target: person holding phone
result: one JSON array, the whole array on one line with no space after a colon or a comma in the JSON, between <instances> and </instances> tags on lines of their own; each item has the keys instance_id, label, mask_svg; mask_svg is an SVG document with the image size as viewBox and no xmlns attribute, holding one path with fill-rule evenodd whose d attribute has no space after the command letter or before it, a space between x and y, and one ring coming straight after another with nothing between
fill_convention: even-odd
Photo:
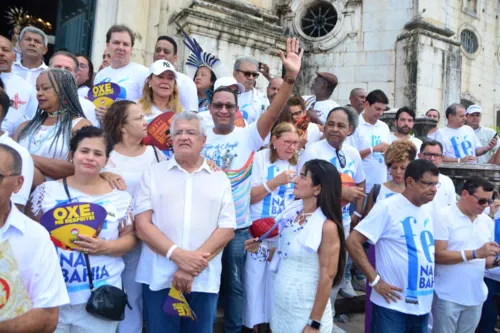
<instances>
[{"instance_id":1,"label":"person holding phone","mask_svg":"<svg viewBox=\"0 0 500 333\"><path fill-rule=\"evenodd\" d=\"M490 161L491 157L495 155L498 150L500 146L500 140L497 139L498 135L496 131L492 128L486 127L480 125L482 114L482 108L478 105L471 105L466 112L466 118L467 124L473 129L476 136L479 140L482 146L484 147L488 146L490 142L494 142L493 148L477 158L477 164L483 164L492 163Z\"/></svg>"}]
</instances>

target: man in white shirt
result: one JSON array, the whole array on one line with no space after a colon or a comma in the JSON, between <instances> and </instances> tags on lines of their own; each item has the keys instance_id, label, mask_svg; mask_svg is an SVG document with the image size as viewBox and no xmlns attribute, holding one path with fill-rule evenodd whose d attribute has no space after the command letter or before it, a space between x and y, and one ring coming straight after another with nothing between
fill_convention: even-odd
<instances>
[{"instance_id":1,"label":"man in white shirt","mask_svg":"<svg viewBox=\"0 0 500 333\"><path fill-rule=\"evenodd\" d=\"M36 90L22 78L12 72L12 66L15 58L15 54L11 42L6 38L0 35L0 77L4 85L5 90L11 101L9 112L5 109L4 119L1 123L1 129L6 132L12 137L16 129L21 123L30 119L28 114L35 113L38 103L36 99Z\"/></svg>"},{"instance_id":2,"label":"man in white shirt","mask_svg":"<svg viewBox=\"0 0 500 333\"><path fill-rule=\"evenodd\" d=\"M111 53L111 60L110 65L97 73L94 79L94 85L106 82L111 82L120 86L120 92L116 100L129 100L134 101L139 99L142 95L143 89L148 73L148 68L140 64L131 62L132 49L134 45L135 37L133 31L128 27L124 25L113 25L108 30L106 34L106 46ZM107 110L107 107L100 107L96 110L98 119L102 120Z\"/></svg>"},{"instance_id":3,"label":"man in white shirt","mask_svg":"<svg viewBox=\"0 0 500 333\"><path fill-rule=\"evenodd\" d=\"M366 182L365 193L369 194L374 184L383 184L387 179L387 167L385 164L383 154L391 141L389 127L383 122L379 120L389 102L387 97L383 91L379 90L374 90L367 95L365 103L364 111L359 117L359 122L358 126L352 135L348 139L348 143L358 150L362 159L366 177Z\"/></svg>"},{"instance_id":4,"label":"man in white shirt","mask_svg":"<svg viewBox=\"0 0 500 333\"><path fill-rule=\"evenodd\" d=\"M493 184L481 177L473 176L465 182L460 199L455 205L449 206L434 213L435 260L436 264L435 294L432 312L433 316L433 333L459 333L474 332L480 320L482 305L487 296L487 288L483 280L485 267L493 267L493 258L500 253L500 248L494 240L494 224L490 217L483 213L485 208L491 204L494 189Z\"/></svg>"},{"instance_id":5,"label":"man in white shirt","mask_svg":"<svg viewBox=\"0 0 500 333\"><path fill-rule=\"evenodd\" d=\"M329 98L335 89L338 83L338 79L334 74L326 72L317 72L317 77L315 78L311 87L311 92L314 94L310 96L303 96L304 102L305 100L307 110L315 112L309 112L312 121L321 125L325 123L329 112L334 108L340 106L335 102Z\"/></svg>"},{"instance_id":6,"label":"man in white shirt","mask_svg":"<svg viewBox=\"0 0 500 333\"><path fill-rule=\"evenodd\" d=\"M497 136L497 132L492 128L485 127L480 125L482 111L480 105L470 105L466 111L466 115L467 125L471 127L474 131L481 144L482 147L486 147ZM500 146L500 140L497 139L494 147L483 155L478 157L477 162L479 164L485 164L489 163L490 159L496 152Z\"/></svg>"},{"instance_id":7,"label":"man in white shirt","mask_svg":"<svg viewBox=\"0 0 500 333\"><path fill-rule=\"evenodd\" d=\"M69 303L69 299L56 252L48 233L41 225L22 214L11 201L12 194L20 190L23 184L22 167L22 158L14 149L4 144L0 144L0 245L3 249L0 261L2 267L9 267L8 262L12 260L17 266L17 270L1 271L0 295L0 307L2 307L2 321L0 321L0 332L18 333L35 332L53 332L56 328L58 320L58 307ZM24 287L32 304L31 309L26 312L15 317L5 317L5 311L15 313L17 307L16 298L23 298L18 288L19 273L22 280L21 287Z\"/></svg>"},{"instance_id":8,"label":"man in white shirt","mask_svg":"<svg viewBox=\"0 0 500 333\"><path fill-rule=\"evenodd\" d=\"M149 333L211 332L215 320L222 267L222 251L228 242L233 238L236 225L234 205L232 198L230 182L222 171L213 171L200 154L206 139L204 122L193 112L185 111L175 116L171 126L175 156L168 161L152 165L143 175L137 187L134 204L135 208L137 234L144 241L141 257L137 268L136 281L143 284L144 314ZM181 292L190 295L188 303L197 317L197 321L168 315L162 308L172 286Z\"/></svg>"},{"instance_id":9,"label":"man in white shirt","mask_svg":"<svg viewBox=\"0 0 500 333\"><path fill-rule=\"evenodd\" d=\"M390 142L391 143L398 140L408 140L414 143L417 149L417 153L419 151L422 144L421 140L411 135L410 134L414 126L415 114L414 110L408 107L401 107L396 113L394 122L395 132L391 133Z\"/></svg>"},{"instance_id":10,"label":"man in white shirt","mask_svg":"<svg viewBox=\"0 0 500 333\"><path fill-rule=\"evenodd\" d=\"M179 94L181 99L181 103L185 111L189 111L198 112L198 98L197 89L193 79L184 74L179 71L178 70L176 80L179 90ZM178 59L177 48L177 44L173 38L169 36L160 36L157 40L153 56L153 61L162 60L167 60L175 67Z\"/></svg>"},{"instance_id":11,"label":"man in white shirt","mask_svg":"<svg viewBox=\"0 0 500 333\"><path fill-rule=\"evenodd\" d=\"M351 108L352 106L357 112L359 116L362 112L364 108L367 93L366 92L363 88L354 88L350 93L349 99L350 103Z\"/></svg>"},{"instance_id":12,"label":"man in white shirt","mask_svg":"<svg viewBox=\"0 0 500 333\"><path fill-rule=\"evenodd\" d=\"M0 144L6 145L16 150L22 159L22 169L21 173L24 179L22 186L18 191L14 192L11 198L12 201L20 211L24 211L24 207L28 201L31 191L32 184L34 176L34 162L28 150L10 138L8 133L0 129ZM9 109L10 101L8 95L0 87L0 123L11 110Z\"/></svg>"},{"instance_id":13,"label":"man in white shirt","mask_svg":"<svg viewBox=\"0 0 500 333\"><path fill-rule=\"evenodd\" d=\"M259 64L254 58L246 56L237 58L234 64L234 68L233 75L236 80L245 87L245 92L240 94L238 97L238 104L239 110L249 125L256 122L263 112L269 107L270 103L268 97L254 88L255 83L260 74L258 70Z\"/></svg>"},{"instance_id":14,"label":"man in white shirt","mask_svg":"<svg viewBox=\"0 0 500 333\"><path fill-rule=\"evenodd\" d=\"M79 68L79 63L77 58L72 53L65 51L58 51L50 58L49 63L49 68L56 68L68 70L75 78ZM90 101L84 97L78 96L79 101L86 118L90 121L93 126L100 127L101 125L96 115L96 106Z\"/></svg>"},{"instance_id":15,"label":"man in white shirt","mask_svg":"<svg viewBox=\"0 0 500 333\"><path fill-rule=\"evenodd\" d=\"M48 50L48 39L45 33L41 30L32 26L28 26L21 31L20 36L19 46L21 50L22 56L21 60L15 62L12 69L13 73L19 75L29 83L30 83L33 88L36 86L36 81L39 74L47 68L43 58Z\"/></svg>"},{"instance_id":16,"label":"man in white shirt","mask_svg":"<svg viewBox=\"0 0 500 333\"><path fill-rule=\"evenodd\" d=\"M495 136L486 146L482 146L473 129L465 124L465 109L462 105L454 103L450 105L446 110L446 117L448 121L447 127L441 128L436 134L436 141L439 141L443 147L443 162L468 163L476 163L478 157L486 153L495 147L497 140Z\"/></svg>"},{"instance_id":17,"label":"man in white shirt","mask_svg":"<svg viewBox=\"0 0 500 333\"><path fill-rule=\"evenodd\" d=\"M434 200L428 204L432 209L433 212L448 206L454 205L456 202L456 193L454 183L449 177L441 173L439 175L439 186ZM431 161L438 169L441 165L443 156L442 151L442 146L440 142L433 140L426 140L420 148L420 151L418 155L419 158Z\"/></svg>"},{"instance_id":18,"label":"man in white shirt","mask_svg":"<svg viewBox=\"0 0 500 333\"><path fill-rule=\"evenodd\" d=\"M419 159L411 162L407 167L405 173L405 181L406 187L401 194L396 194L377 203L366 217L354 228L346 242L347 249L356 265L364 273L373 289L370 300L374 304L371 323L371 332L401 332L426 333L432 304L434 284L434 252L433 221L430 211L424 205L434 199L437 189L439 171L431 162ZM375 245L376 271L370 263L362 246L367 241Z\"/></svg>"},{"instance_id":19,"label":"man in white shirt","mask_svg":"<svg viewBox=\"0 0 500 333\"><path fill-rule=\"evenodd\" d=\"M273 99L279 91L280 88L283 83L283 79L279 77L275 77L277 78L271 78L269 81L269 82L268 86L266 90L269 103L271 103Z\"/></svg>"},{"instance_id":20,"label":"man in white shirt","mask_svg":"<svg viewBox=\"0 0 500 333\"><path fill-rule=\"evenodd\" d=\"M287 55L282 57L282 62L287 74L283 84L267 110L259 117L257 121L244 128L235 126L235 115L239 111L238 104L239 97L235 91L228 87L223 87L214 91L209 109L214 122L214 128L208 131L206 144L201 154L225 171L231 182L234 203L235 203L237 226L234 239L228 244L223 254L223 276L224 332L229 333L240 333L242 328L243 301L243 284L242 279L246 254L244 248L244 242L250 238L248 229L251 224L250 207L251 173L254 153L268 142L270 132L281 111L287 102L300 69L303 51L299 53L299 45L297 39L287 39Z\"/></svg>"},{"instance_id":21,"label":"man in white shirt","mask_svg":"<svg viewBox=\"0 0 500 333\"><path fill-rule=\"evenodd\" d=\"M427 135L428 138L434 140L435 140L435 137L436 133L439 129L440 114L438 110L434 109L430 109L426 112L425 116L432 119L436 120L437 122L436 126L429 131Z\"/></svg>"}]
</instances>

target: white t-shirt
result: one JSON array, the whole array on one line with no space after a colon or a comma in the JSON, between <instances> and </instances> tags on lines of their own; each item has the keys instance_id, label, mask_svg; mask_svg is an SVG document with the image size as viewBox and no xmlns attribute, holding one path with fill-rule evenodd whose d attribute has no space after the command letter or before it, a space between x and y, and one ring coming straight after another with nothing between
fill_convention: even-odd
<instances>
[{"instance_id":1,"label":"white t-shirt","mask_svg":"<svg viewBox=\"0 0 500 333\"><path fill-rule=\"evenodd\" d=\"M252 222L261 218L270 217L275 217L283 211L288 204L294 200L294 194L293 196L294 186L293 182L288 184L279 186L271 193L267 195L264 199L257 203L251 205L250 209ZM266 149L255 153L254 157L251 180L251 186L254 187L269 181L277 176L284 171L291 170L295 171L298 175L298 170L297 165L292 165L286 160L278 160L273 163L270 162L270 149Z\"/></svg>"},{"instance_id":2,"label":"white t-shirt","mask_svg":"<svg viewBox=\"0 0 500 333\"><path fill-rule=\"evenodd\" d=\"M439 128L437 131L431 134L428 134L427 136L429 139L436 140L436 135L439 130Z\"/></svg>"},{"instance_id":3,"label":"white t-shirt","mask_svg":"<svg viewBox=\"0 0 500 333\"><path fill-rule=\"evenodd\" d=\"M443 209L445 207L456 204L456 196L455 187L452 180L447 176L441 173L440 172L438 179L440 185L433 200L425 205L429 207L433 212Z\"/></svg>"},{"instance_id":4,"label":"white t-shirt","mask_svg":"<svg viewBox=\"0 0 500 333\"><path fill-rule=\"evenodd\" d=\"M377 202L368 215L354 228L370 240L375 246L377 269L378 273L384 281L403 290L399 295L403 298L397 302L388 304L383 297L373 289L370 300L379 306L410 315L423 315L430 312L432 303L434 287L434 257L435 251L433 233L434 229L432 216L427 208L414 206L408 199L401 194L396 194L388 198Z\"/></svg>"},{"instance_id":5,"label":"white t-shirt","mask_svg":"<svg viewBox=\"0 0 500 333\"><path fill-rule=\"evenodd\" d=\"M78 95L83 98L88 99L88 92L90 91L90 87L83 85L78 88Z\"/></svg>"},{"instance_id":6,"label":"white t-shirt","mask_svg":"<svg viewBox=\"0 0 500 333\"><path fill-rule=\"evenodd\" d=\"M326 123L329 112L334 108L339 106L339 104L334 101L330 99L329 99L322 101L316 101L316 97L314 96L304 96L302 97L306 103L306 109L310 109L312 107L317 113L320 120L324 123Z\"/></svg>"},{"instance_id":7,"label":"white t-shirt","mask_svg":"<svg viewBox=\"0 0 500 333\"><path fill-rule=\"evenodd\" d=\"M304 151L300 158L299 165L299 170L301 170L304 164L308 161L314 159L319 159L327 161L333 164L339 172L349 175L354 180L356 184L362 183L366 179L361 158L359 152L353 147L346 143L344 143L341 150L344 154L346 159L346 164L344 168L341 167L337 157L337 150L328 143L326 139L324 139L311 145ZM343 207L342 208L342 213L343 225L347 227L351 223L350 212L350 203Z\"/></svg>"},{"instance_id":8,"label":"white t-shirt","mask_svg":"<svg viewBox=\"0 0 500 333\"><path fill-rule=\"evenodd\" d=\"M376 198L376 202L386 199L398 193L399 192L395 192L388 188L386 185L382 184L381 183L379 192Z\"/></svg>"},{"instance_id":9,"label":"white t-shirt","mask_svg":"<svg viewBox=\"0 0 500 333\"><path fill-rule=\"evenodd\" d=\"M421 145L422 145L422 141L419 139L411 135L409 140L415 145L417 150L416 149L417 155L420 151ZM395 142L393 141L401 140L401 139L394 135L396 134L392 133L390 135L390 143Z\"/></svg>"},{"instance_id":10,"label":"white t-shirt","mask_svg":"<svg viewBox=\"0 0 500 333\"><path fill-rule=\"evenodd\" d=\"M165 160L165 156L161 152L157 150L158 160L156 157L153 146L147 146L143 154L133 157L126 156L119 153L114 150L111 153L106 166L101 172L109 172L121 175L127 186L126 190L133 198L138 184L143 172L151 165L159 162Z\"/></svg>"},{"instance_id":11,"label":"white t-shirt","mask_svg":"<svg viewBox=\"0 0 500 333\"><path fill-rule=\"evenodd\" d=\"M99 204L107 210L107 216L98 237L107 240L116 240L119 236L119 225L129 225L133 222L130 218L132 213L132 198L128 192L115 190L106 194L97 196L92 196L68 186L72 202L85 202ZM77 251L66 250L56 247L64 279L70 298L70 305L86 303L90 296L90 290L87 277L84 255ZM121 274L124 268L124 263L121 257L102 255L89 255L90 265L94 273L94 288L104 285L111 285L122 289ZM58 205L69 203L63 184L58 181L48 181L37 187L32 196L32 211L36 216L40 211L44 213Z\"/></svg>"},{"instance_id":12,"label":"white t-shirt","mask_svg":"<svg viewBox=\"0 0 500 333\"><path fill-rule=\"evenodd\" d=\"M308 140L305 147L306 149L311 145L316 142L320 141L323 136L323 134L320 130L319 126L317 124L313 123L309 123L308 125L307 132L307 140Z\"/></svg>"},{"instance_id":13,"label":"white t-shirt","mask_svg":"<svg viewBox=\"0 0 500 333\"><path fill-rule=\"evenodd\" d=\"M202 151L202 156L213 162L226 173L230 180L236 212L237 229L249 227L251 224L251 220L249 212L250 208L250 200L251 178L254 154L269 141L269 135L264 141L260 136L256 122L244 128L235 127L233 131L227 135L221 135L215 134L212 129L207 132L207 139L204 147Z\"/></svg>"},{"instance_id":14,"label":"white t-shirt","mask_svg":"<svg viewBox=\"0 0 500 333\"><path fill-rule=\"evenodd\" d=\"M83 111L86 118L93 126L97 127L101 127L101 123L98 119L96 115L95 109L96 107L94 103L93 103L89 100L80 96L79 97L79 101Z\"/></svg>"},{"instance_id":15,"label":"white t-shirt","mask_svg":"<svg viewBox=\"0 0 500 333\"><path fill-rule=\"evenodd\" d=\"M94 85L105 82L112 82L119 85L121 89L119 94L117 100L129 100L134 101L140 98L142 94L142 90L148 75L148 68L139 64L132 62L121 68L115 69L110 66L103 69L96 74L94 81Z\"/></svg>"},{"instance_id":16,"label":"white t-shirt","mask_svg":"<svg viewBox=\"0 0 500 333\"><path fill-rule=\"evenodd\" d=\"M69 303L69 299L59 265L59 260L48 232L38 223L30 219L19 211L11 201L11 210L4 225L0 229L0 244L4 241L9 241L23 281L32 302L33 308L51 308L61 306Z\"/></svg>"},{"instance_id":17,"label":"white t-shirt","mask_svg":"<svg viewBox=\"0 0 500 333\"><path fill-rule=\"evenodd\" d=\"M365 121L362 113L359 117L359 124L354 133L348 137L347 142L357 149L359 151L375 146L383 142L390 144L390 132L388 126L383 122L378 119L374 126ZM384 160L384 155L379 152L374 152L363 159L363 164L366 176L366 193L370 192L374 184L384 184L387 180L387 167Z\"/></svg>"},{"instance_id":18,"label":"white t-shirt","mask_svg":"<svg viewBox=\"0 0 500 333\"><path fill-rule=\"evenodd\" d=\"M1 124L1 129L6 132L12 137L20 124L30 119L35 114L38 104L36 97L36 90L26 81L21 77L12 73L0 73L0 77L4 84L5 90L11 101L11 104L6 115Z\"/></svg>"},{"instance_id":19,"label":"white t-shirt","mask_svg":"<svg viewBox=\"0 0 500 333\"><path fill-rule=\"evenodd\" d=\"M256 121L265 110L255 109L253 101L254 97L254 89L251 90L238 95L238 103L239 109L242 114L244 119L250 124Z\"/></svg>"},{"instance_id":20,"label":"white t-shirt","mask_svg":"<svg viewBox=\"0 0 500 333\"><path fill-rule=\"evenodd\" d=\"M475 133L480 142L482 147L486 147L494 137L496 133L495 129L480 126L480 127L474 130ZM496 146L492 149L486 153L482 155L477 158L477 164L487 164L494 153L499 149L500 145L500 140L498 140Z\"/></svg>"},{"instance_id":21,"label":"white t-shirt","mask_svg":"<svg viewBox=\"0 0 500 333\"><path fill-rule=\"evenodd\" d=\"M435 292L440 299L453 302L465 306L477 306L482 304L486 299L488 292L487 286L484 282L485 259L477 259L466 262L462 262L450 265L436 264L436 269L435 273L436 277ZM452 251L473 250L478 249L486 243L494 240L494 225L492 220L484 213L477 216L473 222L459 210L456 204L444 208L434 213L434 230L435 240L439 240L448 241L448 250Z\"/></svg>"},{"instance_id":22,"label":"white t-shirt","mask_svg":"<svg viewBox=\"0 0 500 333\"><path fill-rule=\"evenodd\" d=\"M189 111L198 112L198 100L197 89L195 84L193 80L183 73L177 72L176 75L177 75L176 82L178 86L181 103L184 111Z\"/></svg>"},{"instance_id":23,"label":"white t-shirt","mask_svg":"<svg viewBox=\"0 0 500 333\"><path fill-rule=\"evenodd\" d=\"M494 221L494 234L493 234L495 242L500 243L500 209L495 213L493 223ZM494 267L496 268L486 269L485 272L485 277L494 280L498 282L500 282L500 267ZM490 207L487 207L484 212L485 214L489 214L490 212Z\"/></svg>"},{"instance_id":24,"label":"white t-shirt","mask_svg":"<svg viewBox=\"0 0 500 333\"><path fill-rule=\"evenodd\" d=\"M0 144L4 144L14 149L21 155L22 163L22 174L24 178L23 184L21 188L17 193L13 193L11 199L15 204L26 205L30 195L34 174L34 163L30 153L29 154L28 150L10 138L6 132L0 136Z\"/></svg>"},{"instance_id":25,"label":"white t-shirt","mask_svg":"<svg viewBox=\"0 0 500 333\"><path fill-rule=\"evenodd\" d=\"M474 131L471 127L465 125L456 129L447 127L441 128L436 134L435 140L439 141L443 147L443 155L448 157L457 158L462 158L466 156L476 156L476 149L481 147L481 144Z\"/></svg>"}]
</instances>

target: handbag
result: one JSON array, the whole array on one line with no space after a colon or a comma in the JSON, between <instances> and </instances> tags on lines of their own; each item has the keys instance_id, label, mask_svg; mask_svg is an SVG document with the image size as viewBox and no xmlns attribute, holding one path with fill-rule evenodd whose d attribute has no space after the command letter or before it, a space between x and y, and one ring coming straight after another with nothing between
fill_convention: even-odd
<instances>
[{"instance_id":1,"label":"handbag","mask_svg":"<svg viewBox=\"0 0 500 333\"><path fill-rule=\"evenodd\" d=\"M86 311L94 316L113 321L122 321L125 316L125 305L132 309L128 302L128 298L123 289L108 285L104 285L96 289L94 287L91 267L88 254L84 253L88 279L91 293L86 305ZM72 201L68 188L66 177L63 181L64 188L70 202Z\"/></svg>"},{"instance_id":2,"label":"handbag","mask_svg":"<svg viewBox=\"0 0 500 333\"><path fill-rule=\"evenodd\" d=\"M258 238L262 236L274 226L276 222L274 218L270 217L266 218L263 218L255 220L249 228L250 233L254 238ZM276 228L267 236L273 238L274 237L278 235L278 229Z\"/></svg>"}]
</instances>

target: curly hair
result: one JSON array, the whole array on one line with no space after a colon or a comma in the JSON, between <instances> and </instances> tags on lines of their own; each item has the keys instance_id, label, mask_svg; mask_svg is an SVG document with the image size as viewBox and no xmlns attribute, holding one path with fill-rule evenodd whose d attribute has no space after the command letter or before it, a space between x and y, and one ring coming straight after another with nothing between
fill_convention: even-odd
<instances>
[{"instance_id":1,"label":"curly hair","mask_svg":"<svg viewBox=\"0 0 500 333\"><path fill-rule=\"evenodd\" d=\"M390 144L388 148L384 153L385 159L385 163L389 169L393 163L408 161L412 161L416 158L417 150L415 144L408 140L397 140Z\"/></svg>"}]
</instances>

